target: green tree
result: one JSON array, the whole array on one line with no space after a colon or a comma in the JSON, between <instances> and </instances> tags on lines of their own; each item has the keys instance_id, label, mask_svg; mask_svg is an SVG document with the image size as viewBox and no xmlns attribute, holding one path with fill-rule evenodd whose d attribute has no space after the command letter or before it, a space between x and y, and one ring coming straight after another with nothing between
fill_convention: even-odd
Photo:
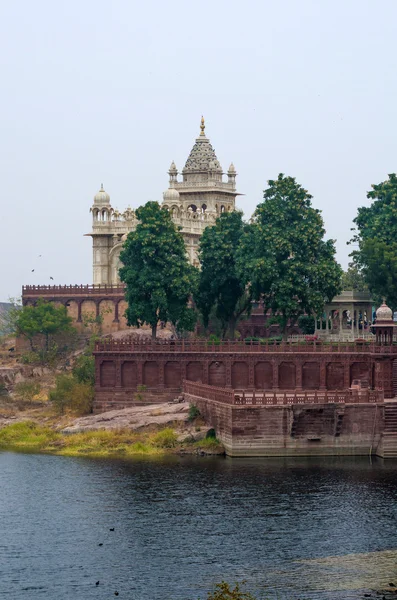
<instances>
[{"instance_id":1,"label":"green tree","mask_svg":"<svg viewBox=\"0 0 397 600\"><path fill-rule=\"evenodd\" d=\"M65 306L57 306L52 302L46 302L40 297L35 305L29 305L21 307L15 306L10 312L10 320L12 328L16 334L24 337L29 341L32 352L48 353L56 336L67 333L73 333L72 320L67 314L67 310Z\"/></svg>"},{"instance_id":2,"label":"green tree","mask_svg":"<svg viewBox=\"0 0 397 600\"><path fill-rule=\"evenodd\" d=\"M301 315L298 319L298 325L303 334L309 335L314 334L315 330L315 319L313 315Z\"/></svg>"},{"instance_id":3,"label":"green tree","mask_svg":"<svg viewBox=\"0 0 397 600\"><path fill-rule=\"evenodd\" d=\"M347 271L343 272L342 277L342 289L355 291L362 292L368 291L368 286L362 272L355 263L349 263Z\"/></svg>"},{"instance_id":4,"label":"green tree","mask_svg":"<svg viewBox=\"0 0 397 600\"><path fill-rule=\"evenodd\" d=\"M198 292L195 298L196 304L202 315L205 327L207 327L212 308L214 309L216 318L220 321L224 332L228 329L229 337L233 340L238 320L243 314L250 311L251 305L251 290L246 281L245 273L238 270L236 264L236 258L244 230L249 226L244 224L241 212L222 213L218 218L214 226L205 228L200 241L199 252L201 267Z\"/></svg>"},{"instance_id":5,"label":"green tree","mask_svg":"<svg viewBox=\"0 0 397 600\"><path fill-rule=\"evenodd\" d=\"M333 240L323 240L325 232L320 211L311 206L312 196L292 178L280 174L277 180L270 180L264 194L264 201L258 205L252 219L252 226L245 232L238 263L240 271L248 277L254 298L263 300L265 312L270 309L281 318L281 328L285 338L287 323L295 324L298 317L303 314L311 315L322 311L325 303L341 291L341 281L342 269L335 260L335 248Z\"/></svg>"},{"instance_id":6,"label":"green tree","mask_svg":"<svg viewBox=\"0 0 397 600\"><path fill-rule=\"evenodd\" d=\"M156 337L158 322L170 322L179 330L193 330L196 320L195 310L189 306L189 301L195 289L197 278L197 269L188 263L183 237L175 226L167 209L160 207L157 202L150 201L135 211L139 222L135 230L129 234L119 257L123 265L120 270L120 278L126 285L126 299L128 303L126 314L128 325L138 327L145 323L152 327L152 338Z\"/></svg>"},{"instance_id":7,"label":"green tree","mask_svg":"<svg viewBox=\"0 0 397 600\"><path fill-rule=\"evenodd\" d=\"M359 207L357 216L354 220L356 227L356 232L351 242L358 245L358 249L353 251L351 255L356 266L362 273L372 294L378 298L385 297L393 308L397 308L397 174L389 174L388 180L376 185L372 185L372 191L368 192L367 197L373 201L369 207Z\"/></svg>"},{"instance_id":8,"label":"green tree","mask_svg":"<svg viewBox=\"0 0 397 600\"><path fill-rule=\"evenodd\" d=\"M77 357L73 366L72 371L73 376L77 382L90 384L93 387L95 384L95 358L92 354L88 354L84 353Z\"/></svg>"},{"instance_id":9,"label":"green tree","mask_svg":"<svg viewBox=\"0 0 397 600\"><path fill-rule=\"evenodd\" d=\"M78 414L87 414L92 411L92 407L94 395L94 391L93 386L86 382L79 382L72 374L61 374L56 377L55 387L51 389L48 396L50 401L54 404L60 414L64 414L66 408Z\"/></svg>"}]
</instances>

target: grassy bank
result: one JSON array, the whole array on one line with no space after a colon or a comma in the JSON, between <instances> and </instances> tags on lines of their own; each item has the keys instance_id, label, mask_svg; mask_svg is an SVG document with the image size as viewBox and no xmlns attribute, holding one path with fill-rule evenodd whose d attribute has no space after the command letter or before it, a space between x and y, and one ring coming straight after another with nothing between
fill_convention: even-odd
<instances>
[{"instance_id":1,"label":"grassy bank","mask_svg":"<svg viewBox=\"0 0 397 600\"><path fill-rule=\"evenodd\" d=\"M151 456L182 452L194 454L202 452L212 454L222 453L222 446L218 440L213 438L205 439L198 442L178 442L176 433L173 429L168 427L155 432L132 432L128 430L103 430L72 434L64 434L51 428L40 425L32 421L25 421L9 425L0 430L0 449L5 450L45 453L67 456L122 457L130 457L146 455Z\"/></svg>"}]
</instances>

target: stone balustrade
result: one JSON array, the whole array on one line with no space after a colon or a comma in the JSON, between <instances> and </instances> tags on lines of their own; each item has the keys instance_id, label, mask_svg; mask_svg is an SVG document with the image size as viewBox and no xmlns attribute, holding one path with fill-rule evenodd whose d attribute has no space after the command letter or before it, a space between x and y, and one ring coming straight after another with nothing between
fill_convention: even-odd
<instances>
[{"instance_id":1,"label":"stone balustrade","mask_svg":"<svg viewBox=\"0 0 397 600\"><path fill-rule=\"evenodd\" d=\"M275 406L309 404L366 404L383 403L384 399L384 394L383 390L353 390L349 389L332 391L284 391L280 390L276 391L246 390L233 390L204 384L186 380L183 383L183 392L190 397L193 396L202 399L214 401L236 406Z\"/></svg>"},{"instance_id":2,"label":"stone balustrade","mask_svg":"<svg viewBox=\"0 0 397 600\"><path fill-rule=\"evenodd\" d=\"M293 354L300 353L340 353L387 354L397 354L397 346L378 346L373 342L364 342L326 343L320 341L274 342L238 341L230 341L224 340L217 342L206 340L182 340L142 339L130 338L119 340L115 340L111 338L104 338L96 343L95 352L165 352L176 353L183 352L234 353L238 352L251 353L289 353Z\"/></svg>"}]
</instances>

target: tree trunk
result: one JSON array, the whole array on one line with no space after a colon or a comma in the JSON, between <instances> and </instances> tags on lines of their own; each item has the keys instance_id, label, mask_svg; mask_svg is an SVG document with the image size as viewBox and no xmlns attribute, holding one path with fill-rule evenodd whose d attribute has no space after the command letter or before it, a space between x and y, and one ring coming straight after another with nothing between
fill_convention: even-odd
<instances>
[{"instance_id":1,"label":"tree trunk","mask_svg":"<svg viewBox=\"0 0 397 600\"><path fill-rule=\"evenodd\" d=\"M152 333L151 337L152 339L156 339L157 328L157 324L153 325L152 326Z\"/></svg>"},{"instance_id":2,"label":"tree trunk","mask_svg":"<svg viewBox=\"0 0 397 600\"><path fill-rule=\"evenodd\" d=\"M234 315L229 321L228 326L228 337L230 340L234 340L235 335L235 331L236 327L237 319Z\"/></svg>"},{"instance_id":3,"label":"tree trunk","mask_svg":"<svg viewBox=\"0 0 397 600\"><path fill-rule=\"evenodd\" d=\"M284 315L283 314L282 327L281 326L282 333L282 337L283 341L287 341L288 335L288 328L287 328L289 318Z\"/></svg>"}]
</instances>

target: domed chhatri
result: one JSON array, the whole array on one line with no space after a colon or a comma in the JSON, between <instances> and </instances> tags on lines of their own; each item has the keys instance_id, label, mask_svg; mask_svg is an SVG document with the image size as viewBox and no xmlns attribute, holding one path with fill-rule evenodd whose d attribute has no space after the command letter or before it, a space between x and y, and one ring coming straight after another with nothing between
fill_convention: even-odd
<instances>
[{"instance_id":1,"label":"domed chhatri","mask_svg":"<svg viewBox=\"0 0 397 600\"><path fill-rule=\"evenodd\" d=\"M105 205L106 204L110 204L110 195L104 190L103 185L102 183L100 189L94 197L94 203L97 204Z\"/></svg>"},{"instance_id":2,"label":"domed chhatri","mask_svg":"<svg viewBox=\"0 0 397 600\"><path fill-rule=\"evenodd\" d=\"M176 165L174 161L173 160L170 166L169 173L170 174L178 174L178 171Z\"/></svg>"},{"instance_id":3,"label":"domed chhatri","mask_svg":"<svg viewBox=\"0 0 397 600\"><path fill-rule=\"evenodd\" d=\"M179 202L180 196L179 192L176 189L172 188L168 188L163 194L163 200L165 203L178 202Z\"/></svg>"},{"instance_id":4,"label":"domed chhatri","mask_svg":"<svg viewBox=\"0 0 397 600\"><path fill-rule=\"evenodd\" d=\"M382 322L386 321L390 321L389 322L393 320L393 316L392 309L390 309L387 305L384 299L383 302L381 306L376 310L376 316L377 322L382 321Z\"/></svg>"}]
</instances>

